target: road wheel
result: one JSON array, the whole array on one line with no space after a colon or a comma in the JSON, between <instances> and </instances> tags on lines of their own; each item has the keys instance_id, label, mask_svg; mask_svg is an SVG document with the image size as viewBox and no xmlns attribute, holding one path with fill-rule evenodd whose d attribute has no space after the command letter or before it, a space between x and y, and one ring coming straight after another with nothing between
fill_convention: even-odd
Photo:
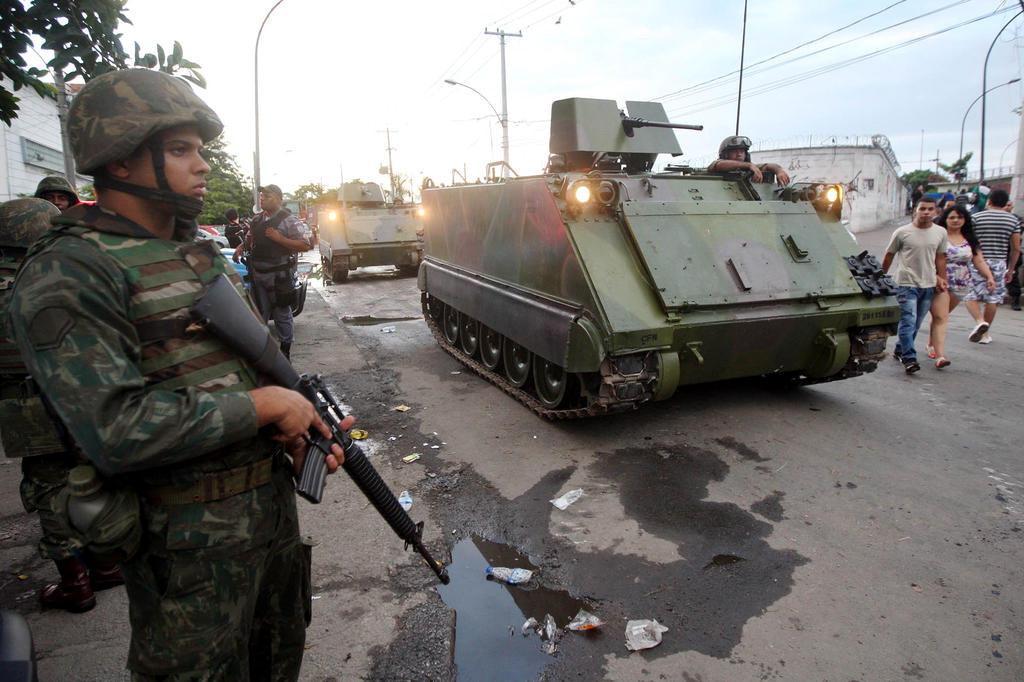
<instances>
[{"instance_id":1,"label":"road wheel","mask_svg":"<svg viewBox=\"0 0 1024 682\"><path fill-rule=\"evenodd\" d=\"M547 408L552 409L560 407L566 400L571 377L563 368L536 355L533 358L533 373L534 385L538 399Z\"/></svg>"},{"instance_id":2,"label":"road wheel","mask_svg":"<svg viewBox=\"0 0 1024 682\"><path fill-rule=\"evenodd\" d=\"M503 345L504 366L506 375L512 385L518 388L524 387L529 381L531 373L531 352L525 348L506 338Z\"/></svg>"},{"instance_id":3,"label":"road wheel","mask_svg":"<svg viewBox=\"0 0 1024 682\"><path fill-rule=\"evenodd\" d=\"M455 309L449 305L445 305L443 325L443 332L446 340L452 344L457 344L459 338L460 322L460 313Z\"/></svg>"},{"instance_id":4,"label":"road wheel","mask_svg":"<svg viewBox=\"0 0 1024 682\"><path fill-rule=\"evenodd\" d=\"M461 314L459 336L460 346L465 354L470 357L474 357L479 346L479 323L475 320L467 315Z\"/></svg>"},{"instance_id":5,"label":"road wheel","mask_svg":"<svg viewBox=\"0 0 1024 682\"><path fill-rule=\"evenodd\" d=\"M500 334L481 324L480 327L480 354L481 360L485 367L490 370L496 370L499 366L501 361L503 338Z\"/></svg>"}]
</instances>

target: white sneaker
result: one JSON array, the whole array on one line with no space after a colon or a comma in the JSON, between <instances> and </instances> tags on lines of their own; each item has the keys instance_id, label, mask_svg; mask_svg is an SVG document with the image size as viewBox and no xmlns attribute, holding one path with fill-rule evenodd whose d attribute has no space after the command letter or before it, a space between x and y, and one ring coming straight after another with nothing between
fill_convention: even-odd
<instances>
[{"instance_id":1,"label":"white sneaker","mask_svg":"<svg viewBox=\"0 0 1024 682\"><path fill-rule=\"evenodd\" d=\"M977 324L969 334L969 341L977 343L985 336L990 326L989 323L982 321Z\"/></svg>"},{"instance_id":2,"label":"white sneaker","mask_svg":"<svg viewBox=\"0 0 1024 682\"><path fill-rule=\"evenodd\" d=\"M986 345L992 343L993 339L991 335L986 332L979 341L980 344L984 344Z\"/></svg>"}]
</instances>

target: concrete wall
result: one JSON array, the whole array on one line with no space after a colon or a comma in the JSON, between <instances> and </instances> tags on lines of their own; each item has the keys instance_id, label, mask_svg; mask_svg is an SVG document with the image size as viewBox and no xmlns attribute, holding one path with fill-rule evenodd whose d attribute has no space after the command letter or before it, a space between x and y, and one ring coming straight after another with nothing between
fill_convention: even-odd
<instances>
[{"instance_id":1,"label":"concrete wall","mask_svg":"<svg viewBox=\"0 0 1024 682\"><path fill-rule=\"evenodd\" d=\"M33 89L26 87L14 93L19 99L17 117L10 126L0 123L0 202L24 195L31 196L40 180L47 175L64 175L64 170L59 121L57 114L56 99L49 97L41 97ZM11 91L11 82L3 78L3 86ZM78 185L92 180L82 177L78 177Z\"/></svg>"},{"instance_id":2,"label":"concrete wall","mask_svg":"<svg viewBox=\"0 0 1024 682\"><path fill-rule=\"evenodd\" d=\"M756 163L774 162L785 168L794 182L852 183L844 201L843 218L851 232L862 232L874 229L889 221L906 215L907 195L896 170L879 148L871 146L831 146L751 151L751 158Z\"/></svg>"}]
</instances>

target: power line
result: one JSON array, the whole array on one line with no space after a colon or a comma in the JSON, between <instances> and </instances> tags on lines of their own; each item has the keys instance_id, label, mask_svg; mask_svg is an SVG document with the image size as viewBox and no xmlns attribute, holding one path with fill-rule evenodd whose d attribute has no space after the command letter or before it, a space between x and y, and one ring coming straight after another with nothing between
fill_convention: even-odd
<instances>
[{"instance_id":1,"label":"power line","mask_svg":"<svg viewBox=\"0 0 1024 682\"><path fill-rule=\"evenodd\" d=\"M917 43L922 41L1015 9L1015 7L1008 8L979 16L927 34L922 35L894 45L876 50L851 58L819 67L758 86L744 96L752 96L763 94L849 66ZM687 115L715 108L735 101L735 95L728 95L699 102L667 112L674 115Z\"/></svg>"},{"instance_id":2,"label":"power line","mask_svg":"<svg viewBox=\"0 0 1024 682\"><path fill-rule=\"evenodd\" d=\"M762 72L811 57L855 42L924 18L959 5L964 4L972 0L958 0L950 4L928 12L855 37L760 69L754 69L758 66L774 60L779 57L816 42L881 13L900 3L896 3L874 13L861 18L843 27L836 29L814 39L752 64L743 71L749 75ZM705 91L732 82L739 70L735 70L653 99L657 101L675 99L680 97Z\"/></svg>"},{"instance_id":3,"label":"power line","mask_svg":"<svg viewBox=\"0 0 1024 682\"><path fill-rule=\"evenodd\" d=\"M544 4L550 4L553 0L530 0L529 2L493 21L488 24L498 26L502 24L511 22L515 16L519 14L526 8L539 2L544 2ZM536 8L522 15L525 16L540 8Z\"/></svg>"}]
</instances>

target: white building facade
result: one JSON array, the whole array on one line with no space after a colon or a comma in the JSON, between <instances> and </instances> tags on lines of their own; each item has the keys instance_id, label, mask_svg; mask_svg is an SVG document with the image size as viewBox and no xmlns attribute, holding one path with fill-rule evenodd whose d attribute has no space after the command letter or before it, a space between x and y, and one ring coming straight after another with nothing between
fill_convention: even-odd
<instances>
[{"instance_id":1,"label":"white building facade","mask_svg":"<svg viewBox=\"0 0 1024 682\"><path fill-rule=\"evenodd\" d=\"M64 161L56 101L54 97L38 95L31 87L25 87L12 94L19 98L17 116L10 126L0 123L0 202L24 196L32 196L40 180L49 175L64 175ZM77 187L91 180L78 175ZM12 82L4 78L3 85L9 92L12 87Z\"/></svg>"},{"instance_id":2,"label":"white building facade","mask_svg":"<svg viewBox=\"0 0 1024 682\"><path fill-rule=\"evenodd\" d=\"M907 191L900 179L901 170L887 138L883 135L876 135L869 138L856 138L871 144L858 144L799 147L751 151L752 162L759 164L770 162L778 164L787 170L793 182L841 183L847 186L842 218L852 232L863 232L875 229L892 220L902 218L906 213Z\"/></svg>"}]
</instances>

